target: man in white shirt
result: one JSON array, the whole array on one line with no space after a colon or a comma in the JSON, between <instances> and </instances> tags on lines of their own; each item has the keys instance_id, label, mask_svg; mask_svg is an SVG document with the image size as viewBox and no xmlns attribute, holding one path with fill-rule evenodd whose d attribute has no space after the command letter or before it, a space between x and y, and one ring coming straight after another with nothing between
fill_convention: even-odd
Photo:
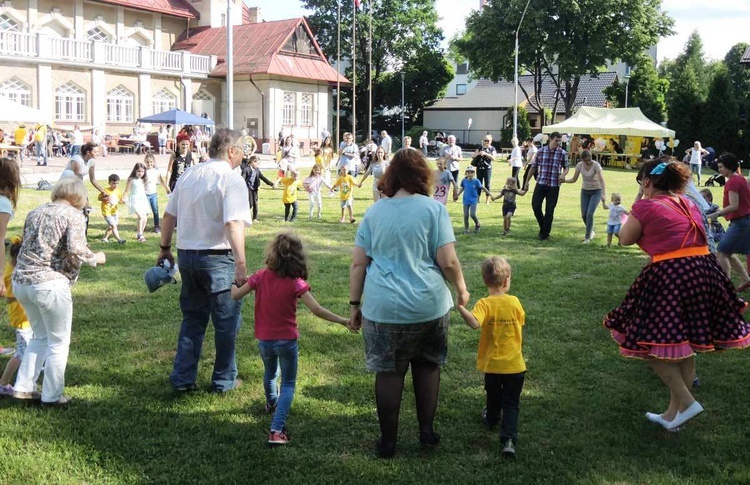
<instances>
[{"instance_id":1,"label":"man in white shirt","mask_svg":"<svg viewBox=\"0 0 750 485\"><path fill-rule=\"evenodd\" d=\"M524 164L524 161L521 147L519 145L517 138L512 138L511 143L513 148L510 156L509 163L512 169L512 177L516 179L516 183L518 187L521 187L521 181L518 176L519 173Z\"/></svg>"},{"instance_id":2,"label":"man in white shirt","mask_svg":"<svg viewBox=\"0 0 750 485\"><path fill-rule=\"evenodd\" d=\"M342 166L346 166L349 173L352 177L356 177L357 175L360 159L358 146L354 143L352 134L347 132L348 133L344 133L344 140L339 147L339 160L337 163L337 169L340 170Z\"/></svg>"},{"instance_id":3,"label":"man in white shirt","mask_svg":"<svg viewBox=\"0 0 750 485\"><path fill-rule=\"evenodd\" d=\"M384 150L387 158L389 157L392 151L392 139L384 129L381 133L381 138L380 145Z\"/></svg>"},{"instance_id":4,"label":"man in white shirt","mask_svg":"<svg viewBox=\"0 0 750 485\"><path fill-rule=\"evenodd\" d=\"M419 139L419 144L420 148L425 156L427 156L428 152L429 139L428 138L428 133L427 131L423 131L421 136Z\"/></svg>"},{"instance_id":5,"label":"man in white shirt","mask_svg":"<svg viewBox=\"0 0 750 485\"><path fill-rule=\"evenodd\" d=\"M71 156L79 155L81 151L81 147L83 146L84 142L84 137L79 125L75 125L74 130L72 134L71 149Z\"/></svg>"},{"instance_id":6,"label":"man in white shirt","mask_svg":"<svg viewBox=\"0 0 750 485\"><path fill-rule=\"evenodd\" d=\"M209 145L209 161L188 168L179 179L167 205L162 223L161 242L157 264L165 260L174 265L171 247L175 224L184 229L180 231L177 244L179 269L182 279L180 305L183 316L172 373L169 378L174 389L180 392L196 390L198 364L209 317L214 325L216 353L211 388L211 392L227 392L239 386L235 353L236 336L241 322L241 300L233 300L231 296L231 284L244 285L247 275L245 252L245 227L252 223L245 180L234 170L242 163L244 148L243 136L237 131L223 128L217 130Z\"/></svg>"},{"instance_id":7,"label":"man in white shirt","mask_svg":"<svg viewBox=\"0 0 750 485\"><path fill-rule=\"evenodd\" d=\"M81 146L78 155L73 155L61 174L60 178L72 176L75 176L82 180L87 174L91 183L101 194L105 194L103 187L97 182L95 172L95 166L96 146L92 143L87 143ZM89 214L91 208L87 201L86 207L83 210L86 221L86 236L89 224Z\"/></svg>"},{"instance_id":8,"label":"man in white shirt","mask_svg":"<svg viewBox=\"0 0 750 485\"><path fill-rule=\"evenodd\" d=\"M441 156L446 159L446 163L453 176L455 182L458 184L458 178L460 170L460 161L462 157L462 149L456 145L456 139L454 135L449 135L447 139L448 143L443 148Z\"/></svg>"}]
</instances>

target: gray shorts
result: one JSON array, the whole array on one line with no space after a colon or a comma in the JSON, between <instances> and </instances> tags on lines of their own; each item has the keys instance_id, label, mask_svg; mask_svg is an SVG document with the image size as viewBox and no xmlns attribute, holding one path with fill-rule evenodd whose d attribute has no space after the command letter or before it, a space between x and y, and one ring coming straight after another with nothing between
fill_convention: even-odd
<instances>
[{"instance_id":1,"label":"gray shorts","mask_svg":"<svg viewBox=\"0 0 750 485\"><path fill-rule=\"evenodd\" d=\"M105 221L106 221L109 226L117 226L118 222L118 216L119 215L116 214L109 216L104 216Z\"/></svg>"},{"instance_id":2,"label":"gray shorts","mask_svg":"<svg viewBox=\"0 0 750 485\"><path fill-rule=\"evenodd\" d=\"M353 207L353 198L351 197L348 198L343 200L341 200L341 207L342 209L348 207Z\"/></svg>"},{"instance_id":3,"label":"gray shorts","mask_svg":"<svg viewBox=\"0 0 750 485\"><path fill-rule=\"evenodd\" d=\"M421 323L407 324L386 324L373 322L363 317L363 323L362 327L365 346L365 361L367 370L373 372L391 372L396 370L396 362L402 361L419 362L430 362L442 365L447 361L447 337L450 312L434 320Z\"/></svg>"}]
</instances>

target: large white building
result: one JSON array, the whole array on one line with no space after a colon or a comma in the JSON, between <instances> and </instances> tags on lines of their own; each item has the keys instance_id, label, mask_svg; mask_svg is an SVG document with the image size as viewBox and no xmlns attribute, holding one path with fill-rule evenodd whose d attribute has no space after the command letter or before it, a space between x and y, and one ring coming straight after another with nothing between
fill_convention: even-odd
<instances>
[{"instance_id":1,"label":"large white building","mask_svg":"<svg viewBox=\"0 0 750 485\"><path fill-rule=\"evenodd\" d=\"M234 37L234 128L246 127L261 140L274 140L279 132L292 133L301 141L318 138L321 130L329 125L331 92L337 80L349 85L326 60L303 18L263 23L258 10L235 1L231 19L226 18L227 0L4 0L0 7L0 95L41 110L61 129L75 125L102 127L110 134L129 133L138 118L175 108L206 115L223 125L226 119L226 24L232 24Z\"/></svg>"}]
</instances>

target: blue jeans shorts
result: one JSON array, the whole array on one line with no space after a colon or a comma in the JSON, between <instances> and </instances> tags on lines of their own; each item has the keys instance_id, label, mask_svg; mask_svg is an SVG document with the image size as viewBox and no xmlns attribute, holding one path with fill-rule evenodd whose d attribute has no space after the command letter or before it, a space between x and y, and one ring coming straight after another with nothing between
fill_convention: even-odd
<instances>
[{"instance_id":1,"label":"blue jeans shorts","mask_svg":"<svg viewBox=\"0 0 750 485\"><path fill-rule=\"evenodd\" d=\"M397 362L402 361L430 362L442 365L447 361L447 338L449 318L449 312L443 316L427 322L406 324L388 324L373 322L363 317L363 335L365 346L365 361L367 370L373 372L395 372Z\"/></svg>"},{"instance_id":2,"label":"blue jeans shorts","mask_svg":"<svg viewBox=\"0 0 750 485\"><path fill-rule=\"evenodd\" d=\"M729 255L734 254L750 254L750 216L745 216L740 218L732 219L724 235L722 236L717 248L719 252Z\"/></svg>"},{"instance_id":3,"label":"blue jeans shorts","mask_svg":"<svg viewBox=\"0 0 750 485\"><path fill-rule=\"evenodd\" d=\"M607 234L619 234L621 228L621 224L607 224Z\"/></svg>"}]
</instances>

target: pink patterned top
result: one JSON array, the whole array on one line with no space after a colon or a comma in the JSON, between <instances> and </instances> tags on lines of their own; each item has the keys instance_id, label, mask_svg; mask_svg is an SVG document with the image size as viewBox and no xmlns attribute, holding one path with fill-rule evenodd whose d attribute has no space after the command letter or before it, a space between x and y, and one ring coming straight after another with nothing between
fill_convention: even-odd
<instances>
[{"instance_id":1,"label":"pink patterned top","mask_svg":"<svg viewBox=\"0 0 750 485\"><path fill-rule=\"evenodd\" d=\"M82 263L96 266L96 257L88 247L85 235L85 219L81 211L65 203L49 202L31 211L26 218L22 245L17 260L17 264L13 274L13 283L31 285L53 280L67 278L72 286L77 280Z\"/></svg>"},{"instance_id":2,"label":"pink patterned top","mask_svg":"<svg viewBox=\"0 0 750 485\"><path fill-rule=\"evenodd\" d=\"M641 199L632 206L631 215L639 221L642 227L642 234L637 243L642 250L652 256L668 253L686 247L699 247L708 244L702 231L703 225L700 209L687 198L678 195L679 202L668 196L658 196L651 199ZM675 207L684 206L689 212L693 222L682 213L669 207L670 203Z\"/></svg>"}]
</instances>

